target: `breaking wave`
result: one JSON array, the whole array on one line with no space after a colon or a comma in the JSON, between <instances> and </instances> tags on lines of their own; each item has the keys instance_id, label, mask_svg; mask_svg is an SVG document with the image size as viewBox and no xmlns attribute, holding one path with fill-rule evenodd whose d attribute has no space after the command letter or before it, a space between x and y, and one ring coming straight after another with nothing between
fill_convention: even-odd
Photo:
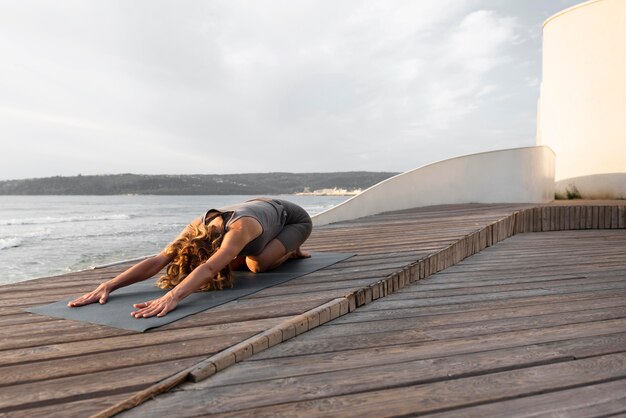
<instances>
[{"instance_id":1,"label":"breaking wave","mask_svg":"<svg viewBox=\"0 0 626 418\"><path fill-rule=\"evenodd\" d=\"M10 248L18 247L22 244L22 240L18 238L6 238L4 239L0 239L0 250L2 250Z\"/></svg>"},{"instance_id":2,"label":"breaking wave","mask_svg":"<svg viewBox=\"0 0 626 418\"><path fill-rule=\"evenodd\" d=\"M65 223L72 222L88 222L95 221L118 220L126 220L131 219L131 215L123 214L118 214L116 215L84 216L56 217L40 217L32 218L10 219L0 219L0 225L20 225L43 224Z\"/></svg>"}]
</instances>

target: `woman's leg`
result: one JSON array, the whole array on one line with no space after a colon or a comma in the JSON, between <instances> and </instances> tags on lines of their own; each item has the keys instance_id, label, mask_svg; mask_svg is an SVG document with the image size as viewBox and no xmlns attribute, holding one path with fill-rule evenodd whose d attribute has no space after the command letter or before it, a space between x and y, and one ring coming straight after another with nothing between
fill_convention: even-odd
<instances>
[{"instance_id":1,"label":"woman's leg","mask_svg":"<svg viewBox=\"0 0 626 418\"><path fill-rule=\"evenodd\" d=\"M258 273L267 271L277 267L292 256L292 251L288 251L282 243L282 242L277 239L272 239L259 255L251 256L247 256L245 261L249 269L254 273Z\"/></svg>"},{"instance_id":2,"label":"woman's leg","mask_svg":"<svg viewBox=\"0 0 626 418\"><path fill-rule=\"evenodd\" d=\"M246 268L246 257L244 256L237 256L230 264L230 268L235 271L238 270L242 270Z\"/></svg>"},{"instance_id":3,"label":"woman's leg","mask_svg":"<svg viewBox=\"0 0 626 418\"><path fill-rule=\"evenodd\" d=\"M290 258L305 258L311 256L307 253L299 249L309 236L312 230L312 224L311 219L307 212L302 208L288 201L279 201L286 211L287 215L285 225L278 235L273 240L269 242L261 253L255 256L250 256L246 257L246 263L252 272L263 272L277 267Z\"/></svg>"}]
</instances>

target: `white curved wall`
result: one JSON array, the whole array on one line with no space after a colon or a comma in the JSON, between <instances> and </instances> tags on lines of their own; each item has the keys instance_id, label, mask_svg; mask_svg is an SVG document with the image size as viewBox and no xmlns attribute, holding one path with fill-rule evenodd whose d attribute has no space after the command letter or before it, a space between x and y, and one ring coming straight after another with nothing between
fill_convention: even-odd
<instances>
[{"instance_id":1,"label":"white curved wall","mask_svg":"<svg viewBox=\"0 0 626 418\"><path fill-rule=\"evenodd\" d=\"M554 153L549 147L539 146L480 153L454 158L430 164L398 175L383 181L341 204L312 217L313 224L318 226L367 216L389 211L441 204L472 203L541 203L552 201L554 196Z\"/></svg>"},{"instance_id":2,"label":"white curved wall","mask_svg":"<svg viewBox=\"0 0 626 418\"><path fill-rule=\"evenodd\" d=\"M626 45L626 0L592 0L565 10L553 16L544 23L543 36L543 77L539 102L537 140L537 145L549 145L555 152L557 157L555 177L557 181L567 179L571 182L575 178L604 173L626 173Z\"/></svg>"},{"instance_id":3,"label":"white curved wall","mask_svg":"<svg viewBox=\"0 0 626 418\"><path fill-rule=\"evenodd\" d=\"M582 199L626 199L626 173L608 173L604 174L598 174L565 179L558 181L555 186L555 192L561 196L566 197L568 191L573 192L573 185Z\"/></svg>"}]
</instances>

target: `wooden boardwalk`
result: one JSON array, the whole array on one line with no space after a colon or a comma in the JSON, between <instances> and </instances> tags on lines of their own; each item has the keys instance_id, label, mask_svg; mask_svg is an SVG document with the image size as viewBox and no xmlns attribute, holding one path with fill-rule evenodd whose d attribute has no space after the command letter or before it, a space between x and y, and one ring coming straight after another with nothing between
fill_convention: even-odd
<instances>
[{"instance_id":1,"label":"wooden boardwalk","mask_svg":"<svg viewBox=\"0 0 626 418\"><path fill-rule=\"evenodd\" d=\"M453 417L508 417L558 413L562 416L603 416L626 413L626 232L596 231L550 232L515 236L430 277L242 362L200 383L186 384L133 410L123 416L172 416L266 417L285 416L375 417L414 414Z\"/></svg>"},{"instance_id":2,"label":"wooden boardwalk","mask_svg":"<svg viewBox=\"0 0 626 418\"><path fill-rule=\"evenodd\" d=\"M409 327L419 323L416 318L407 321L404 317L458 316L447 305L462 306L465 312L512 308L525 299L518 294L538 298L540 304L557 304L559 290L532 287L532 274L524 281L496 282L489 286L513 286L507 290L481 293L478 286L468 294L467 286L428 288L428 297L420 297L422 287L436 278L451 276L462 259L512 235L528 231L571 229L624 228L624 202L591 202L589 207L578 201L575 206L493 205L450 205L390 213L316 229L306 247L311 250L356 252L357 256L323 270L142 334L25 313L23 307L47 303L85 292L127 266L82 272L0 287L0 414L15 416L110 416L184 381L211 378L195 385L206 385L215 391L211 384L253 364L294 359L293 368L285 367L285 373L303 366L297 359L302 358L315 374L339 373L330 365L340 363L361 370L365 385L366 367L384 363L383 358L398 356L402 365L403 338L412 338L412 344L439 353L469 355L474 352L451 348L454 331L449 331L447 339L438 335L436 330ZM513 360L520 358L519 364L566 363L573 355L564 353L560 362L534 351L525 354L525 345L497 347L498 333L492 331L493 341L482 334L466 335L467 340L484 339L492 351L501 350L501 363L494 362L489 374L482 370L480 352L460 361L470 367L449 370L464 378L492 378L496 371L516 372ZM422 380L391 383L387 388L356 389L353 400L369 406L383 389L380 405L397 402L385 396L398 390L398 399L413 392L413 387L429 381L440 385L457 381L434 376ZM310 409L295 409L296 413L321 412L327 403L343 405L343 397L334 402L337 393L308 391L304 385L303 393L321 394L316 398L280 398L297 408L314 401ZM588 289L587 303L612 293L619 299L619 278L602 282L613 289ZM625 268L610 251L590 264L600 269L611 265L616 272ZM286 393L295 375L263 377L246 383L258 387L261 380L284 379L272 390ZM598 242L624 238L624 231L584 231L596 233ZM512 258L514 262L528 261L517 270L532 272L536 268L531 247L525 259ZM544 272L547 280L577 280L553 268ZM271 408L267 405L239 402L236 409ZM522 338L528 330L519 328L500 338ZM620 331L615 318L603 319L614 335ZM288 349L311 347L305 354L275 354ZM418 283L419 292L400 288L430 276L429 280ZM313 364L305 356L324 356L328 358ZM607 369L617 372L615 352ZM218 405L227 404L230 395L224 392L225 400L213 398ZM409 361L421 359L436 365L438 359L417 357ZM140 408L154 408L162 401L147 403ZM354 361L350 356L361 349L366 351ZM510 321L525 316L509 311ZM617 384L619 377L605 379L607 384ZM199 414L223 410L205 407ZM564 324L563 336L574 333ZM380 336L380 345L366 345ZM461 331L472 328L466 323L457 327ZM520 396L506 393L503 400ZM586 337L597 335L588 328ZM308 333L280 344L310 329ZM328 363L330 369L315 368ZM318 325L341 316L325 326ZM604 249L616 249L605 242ZM445 390L456 393L452 385ZM370 320L358 315L373 315ZM499 256L485 263L495 263ZM580 363L582 369L592 364ZM156 399L170 399L167 394ZM571 383L572 390L581 384ZM340 334L327 334L334 329Z\"/></svg>"}]
</instances>

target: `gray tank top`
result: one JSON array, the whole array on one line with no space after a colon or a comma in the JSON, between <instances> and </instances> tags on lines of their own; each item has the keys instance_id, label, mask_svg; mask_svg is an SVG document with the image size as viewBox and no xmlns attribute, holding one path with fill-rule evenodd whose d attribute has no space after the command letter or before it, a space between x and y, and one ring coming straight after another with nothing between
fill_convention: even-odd
<instances>
[{"instance_id":1,"label":"gray tank top","mask_svg":"<svg viewBox=\"0 0 626 418\"><path fill-rule=\"evenodd\" d=\"M260 254L267 244L278 235L285 225L287 214L281 203L271 199L255 199L246 202L218 209L219 212L226 213L231 212L231 217L226 217L225 231L228 232L232 223L243 217L251 217L257 220L262 227L263 233L245 246L239 254L244 256Z\"/></svg>"}]
</instances>

